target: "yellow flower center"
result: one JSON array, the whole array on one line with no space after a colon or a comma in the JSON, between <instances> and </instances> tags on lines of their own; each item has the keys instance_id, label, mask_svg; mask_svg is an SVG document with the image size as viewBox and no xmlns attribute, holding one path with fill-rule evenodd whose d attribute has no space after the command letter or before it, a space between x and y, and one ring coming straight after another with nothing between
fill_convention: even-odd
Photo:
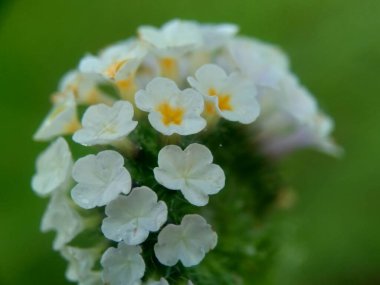
<instances>
[{"instance_id":1,"label":"yellow flower center","mask_svg":"<svg viewBox=\"0 0 380 285\"><path fill-rule=\"evenodd\" d=\"M180 107L173 107L166 102L159 104L158 109L162 116L162 120L163 124L167 126L171 124L180 125L182 122L184 113L184 109Z\"/></svg>"},{"instance_id":2,"label":"yellow flower center","mask_svg":"<svg viewBox=\"0 0 380 285\"><path fill-rule=\"evenodd\" d=\"M123 61L118 61L110 65L105 72L105 74L109 77L113 79L115 78L116 74L120 69L127 61L128 60L121 60Z\"/></svg>"},{"instance_id":3,"label":"yellow flower center","mask_svg":"<svg viewBox=\"0 0 380 285\"><path fill-rule=\"evenodd\" d=\"M233 110L231 103L231 96L228 94L218 94L218 93L215 88L212 87L208 89L208 95L211 96L217 96L218 98L218 106L220 110L225 111L229 111ZM207 106L206 107L207 109Z\"/></svg>"},{"instance_id":4,"label":"yellow flower center","mask_svg":"<svg viewBox=\"0 0 380 285\"><path fill-rule=\"evenodd\" d=\"M161 58L160 61L161 75L172 79L176 79L178 76L178 68L176 59L169 57L163 57L165 58Z\"/></svg>"}]
</instances>

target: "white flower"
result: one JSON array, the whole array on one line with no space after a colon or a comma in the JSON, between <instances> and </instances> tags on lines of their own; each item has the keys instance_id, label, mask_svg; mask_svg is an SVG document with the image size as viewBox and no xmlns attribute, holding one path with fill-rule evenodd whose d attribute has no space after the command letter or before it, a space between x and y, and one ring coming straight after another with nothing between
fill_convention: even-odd
<instances>
[{"instance_id":1,"label":"white flower","mask_svg":"<svg viewBox=\"0 0 380 285\"><path fill-rule=\"evenodd\" d=\"M239 27L233 24L201 24L200 27L203 39L203 44L202 48L207 50L211 50L219 48L226 44L230 40L235 36L239 29Z\"/></svg>"},{"instance_id":2,"label":"white flower","mask_svg":"<svg viewBox=\"0 0 380 285\"><path fill-rule=\"evenodd\" d=\"M160 280L158 281L149 280L143 284L147 285L169 285L168 281L164 278L160 278Z\"/></svg>"},{"instance_id":3,"label":"white flower","mask_svg":"<svg viewBox=\"0 0 380 285\"><path fill-rule=\"evenodd\" d=\"M287 56L277 47L257 40L241 37L237 37L228 43L228 52L234 62L242 73L255 83L258 86L275 88L278 82L286 72L288 74L289 66Z\"/></svg>"},{"instance_id":4,"label":"white flower","mask_svg":"<svg viewBox=\"0 0 380 285\"><path fill-rule=\"evenodd\" d=\"M46 232L50 230L56 230L56 237L53 244L53 248L56 250L60 249L66 244L72 240L75 236L83 230L84 226L84 222L82 218L76 211L73 207L72 203L66 195L68 195L63 191L56 191L52 196L49 203L47 208L43 216L41 224L41 231Z\"/></svg>"},{"instance_id":5,"label":"white flower","mask_svg":"<svg viewBox=\"0 0 380 285\"><path fill-rule=\"evenodd\" d=\"M40 141L46 141L60 135L73 134L80 126L77 117L76 105L73 93L69 93L64 98L64 100L61 100L55 104L53 108L34 135L33 139Z\"/></svg>"},{"instance_id":6,"label":"white flower","mask_svg":"<svg viewBox=\"0 0 380 285\"><path fill-rule=\"evenodd\" d=\"M156 256L161 263L168 266L173 266L180 260L185 267L193 266L199 264L204 257L206 253L215 247L217 243L217 234L212 230L210 225L206 221L205 219L198 215L186 215L182 220L180 225L176 225L170 224L161 230L158 236L158 242L155 244L154 249Z\"/></svg>"},{"instance_id":7,"label":"white flower","mask_svg":"<svg viewBox=\"0 0 380 285\"><path fill-rule=\"evenodd\" d=\"M145 269L145 264L143 259L141 255L141 248L138 246L130 246L125 244L124 242L119 243L117 248L112 247L107 249L103 255L101 259L101 264L103 267L103 275L102 275L104 283L111 285L133 285L137 282L143 277Z\"/></svg>"},{"instance_id":8,"label":"white flower","mask_svg":"<svg viewBox=\"0 0 380 285\"><path fill-rule=\"evenodd\" d=\"M107 48L97 57L92 55L87 55L80 61L79 70L86 73L96 73L101 74L107 78L117 81L126 80L130 76L134 74L147 52L146 48L137 41L130 40L128 41L122 42Z\"/></svg>"},{"instance_id":9,"label":"white flower","mask_svg":"<svg viewBox=\"0 0 380 285\"><path fill-rule=\"evenodd\" d=\"M233 73L228 76L223 69L216 65L212 64L206 64L198 69L195 74L195 78L191 77L187 78L190 85L196 89L205 96L206 100L214 102L217 112L224 118L231 121L237 121L246 124L252 123L259 116L260 108L256 96L256 89L252 82L247 80L237 73Z\"/></svg>"},{"instance_id":10,"label":"white flower","mask_svg":"<svg viewBox=\"0 0 380 285\"><path fill-rule=\"evenodd\" d=\"M137 107L140 109L149 113L148 117L149 121L154 128L165 135L171 135L175 133L182 135L188 135L198 133L206 126L206 121L199 115L203 112L204 102L202 97L199 93L192 89L179 90L174 81L165 78L157 77L147 84L146 90L142 90L138 91L135 98Z\"/></svg>"},{"instance_id":11,"label":"white flower","mask_svg":"<svg viewBox=\"0 0 380 285\"><path fill-rule=\"evenodd\" d=\"M124 166L124 159L118 152L110 150L100 152L96 155L88 155L75 162L72 174L74 180L79 183L71 190L71 195L74 201L81 207L87 209L93 208L97 206L103 206L115 199L120 193L129 194L131 187L131 177L128 171Z\"/></svg>"},{"instance_id":12,"label":"white flower","mask_svg":"<svg viewBox=\"0 0 380 285\"><path fill-rule=\"evenodd\" d=\"M32 180L32 188L38 195L45 196L67 185L68 181L70 181L71 175L71 170L73 163L71 153L68 145L64 138L61 137L56 140L42 153L41 153L37 159L36 166L37 171Z\"/></svg>"},{"instance_id":13,"label":"white flower","mask_svg":"<svg viewBox=\"0 0 380 285\"><path fill-rule=\"evenodd\" d=\"M146 186L134 188L128 196L120 195L106 206L105 212L108 217L103 220L102 229L105 236L110 239L118 242L124 240L124 242L130 245L136 245L141 243L146 240L150 232L158 231L162 225L166 222L168 210L166 204L162 201L157 202L157 197L156 193Z\"/></svg>"},{"instance_id":14,"label":"white flower","mask_svg":"<svg viewBox=\"0 0 380 285\"><path fill-rule=\"evenodd\" d=\"M148 43L153 47L155 52L162 56L166 56L170 55L179 56L198 47L202 44L202 35L198 25L194 22L177 20L173 20L163 25L160 29L150 26L141 26L138 30L139 37L144 41Z\"/></svg>"},{"instance_id":15,"label":"white flower","mask_svg":"<svg viewBox=\"0 0 380 285\"><path fill-rule=\"evenodd\" d=\"M99 249L95 248L78 248L70 246L65 246L61 251L62 256L69 262L68 266L65 274L67 279L74 282L78 281L82 283L86 282L90 285L89 281L95 281L96 276L99 282L100 280L100 274L92 270L96 262L100 256Z\"/></svg>"},{"instance_id":16,"label":"white flower","mask_svg":"<svg viewBox=\"0 0 380 285\"><path fill-rule=\"evenodd\" d=\"M216 194L225 186L225 176L221 167L212 163L213 159L212 154L208 148L202 145L194 143L190 145L183 151L179 146L173 145L168 145L161 149L158 155L158 166L154 170L155 179L161 184L167 188L173 190L180 190L186 199L191 203L197 206L203 206L207 204L209 200L208 195Z\"/></svg>"},{"instance_id":17,"label":"white flower","mask_svg":"<svg viewBox=\"0 0 380 285\"><path fill-rule=\"evenodd\" d=\"M77 104L94 104L104 102L102 103L112 104L113 99L110 97L99 88L100 85L106 85L111 83L99 74L93 73L82 73L75 70L69 72L64 76L60 82L59 87L59 93L54 96L53 100L57 101L62 99L68 92L72 92L75 98Z\"/></svg>"},{"instance_id":18,"label":"white flower","mask_svg":"<svg viewBox=\"0 0 380 285\"><path fill-rule=\"evenodd\" d=\"M88 145L107 144L120 140L126 136L135 129L137 122L132 120L134 112L132 104L126 101L116 101L112 107L110 107L104 104L99 104L91 106L84 113L82 120L82 128L75 132L73 139L76 142L88 146Z\"/></svg>"}]
</instances>

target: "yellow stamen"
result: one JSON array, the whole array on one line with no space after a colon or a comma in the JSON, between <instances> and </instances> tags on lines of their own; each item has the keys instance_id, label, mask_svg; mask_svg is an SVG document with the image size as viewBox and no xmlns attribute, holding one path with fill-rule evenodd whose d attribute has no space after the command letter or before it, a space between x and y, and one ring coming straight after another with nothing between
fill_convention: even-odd
<instances>
[{"instance_id":1,"label":"yellow stamen","mask_svg":"<svg viewBox=\"0 0 380 285\"><path fill-rule=\"evenodd\" d=\"M205 104L205 109L204 109L206 114L210 115L214 115L215 113L215 109L214 102L206 101Z\"/></svg>"},{"instance_id":2,"label":"yellow stamen","mask_svg":"<svg viewBox=\"0 0 380 285\"><path fill-rule=\"evenodd\" d=\"M65 126L64 132L68 134L72 134L73 133L82 127L81 126L81 125L78 120L74 119L74 120Z\"/></svg>"},{"instance_id":3,"label":"yellow stamen","mask_svg":"<svg viewBox=\"0 0 380 285\"><path fill-rule=\"evenodd\" d=\"M225 111L231 111L233 109L231 105L231 99L230 95L226 94L220 94L222 95L218 95L218 105L220 110Z\"/></svg>"},{"instance_id":4,"label":"yellow stamen","mask_svg":"<svg viewBox=\"0 0 380 285\"><path fill-rule=\"evenodd\" d=\"M165 57L160 59L161 74L166 77L174 79L176 79L178 75L178 68L177 63L175 59L170 57Z\"/></svg>"},{"instance_id":5,"label":"yellow stamen","mask_svg":"<svg viewBox=\"0 0 380 285\"><path fill-rule=\"evenodd\" d=\"M208 93L209 96L216 96L217 94L217 90L216 92L215 88L209 88Z\"/></svg>"},{"instance_id":6,"label":"yellow stamen","mask_svg":"<svg viewBox=\"0 0 380 285\"><path fill-rule=\"evenodd\" d=\"M105 72L105 74L109 77L113 79L115 78L116 74L120 69L127 61L128 60L121 60L123 61L118 61L110 65Z\"/></svg>"},{"instance_id":7,"label":"yellow stamen","mask_svg":"<svg viewBox=\"0 0 380 285\"><path fill-rule=\"evenodd\" d=\"M157 109L162 115L162 121L165 126L172 124L178 125L182 123L184 113L184 109L180 107L173 107L168 104L169 103L164 102L159 105Z\"/></svg>"}]
</instances>

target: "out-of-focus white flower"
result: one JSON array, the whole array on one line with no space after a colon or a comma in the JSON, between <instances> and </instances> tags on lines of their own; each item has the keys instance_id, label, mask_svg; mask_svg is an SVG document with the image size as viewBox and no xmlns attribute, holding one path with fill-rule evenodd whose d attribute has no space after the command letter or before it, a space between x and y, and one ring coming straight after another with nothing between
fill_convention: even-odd
<instances>
[{"instance_id":1,"label":"out-of-focus white flower","mask_svg":"<svg viewBox=\"0 0 380 285\"><path fill-rule=\"evenodd\" d=\"M67 143L64 138L61 137L56 140L42 153L41 153L37 159L36 166L36 173L33 177L32 182L32 188L38 195L45 196L67 185L68 181L70 181L71 175L71 170L73 163L72 156Z\"/></svg>"},{"instance_id":2,"label":"out-of-focus white flower","mask_svg":"<svg viewBox=\"0 0 380 285\"><path fill-rule=\"evenodd\" d=\"M105 77L116 81L124 80L134 74L147 52L146 47L137 41L130 40L116 44L105 49L99 56L87 55L80 61L79 70L86 73L96 73L101 74Z\"/></svg>"},{"instance_id":3,"label":"out-of-focus white flower","mask_svg":"<svg viewBox=\"0 0 380 285\"><path fill-rule=\"evenodd\" d=\"M201 24L200 27L203 39L203 43L202 48L208 50L213 50L219 48L228 43L228 41L232 39L236 34L239 30L239 26L232 24Z\"/></svg>"},{"instance_id":4,"label":"out-of-focus white flower","mask_svg":"<svg viewBox=\"0 0 380 285\"><path fill-rule=\"evenodd\" d=\"M206 253L215 247L217 243L217 234L212 230L210 225L206 221L205 219L198 215L186 215L182 220L180 225L176 225L170 224L162 229L158 236L158 242L155 244L154 249L156 256L161 263L168 266L173 266L180 260L185 267L193 266L199 264L204 257Z\"/></svg>"},{"instance_id":5,"label":"out-of-focus white flower","mask_svg":"<svg viewBox=\"0 0 380 285\"><path fill-rule=\"evenodd\" d=\"M101 264L103 267L103 272L102 276L104 283L111 285L135 285L143 277L145 269L145 264L143 259L141 255L141 248L138 246L130 246L125 244L124 242L119 243L117 248L110 247L106 250L101 259Z\"/></svg>"},{"instance_id":6,"label":"out-of-focus white flower","mask_svg":"<svg viewBox=\"0 0 380 285\"><path fill-rule=\"evenodd\" d=\"M102 103L112 104L113 99L110 97L99 88L100 85L112 84L99 74L93 73L82 73L75 70L67 73L62 79L59 85L59 93L55 94L53 98L54 101L57 102L61 100L70 92L74 95L77 104L94 104L104 102Z\"/></svg>"},{"instance_id":7,"label":"out-of-focus white flower","mask_svg":"<svg viewBox=\"0 0 380 285\"><path fill-rule=\"evenodd\" d=\"M198 133L206 126L206 121L199 115L203 112L204 102L202 96L196 91L192 89L179 90L174 81L165 78L157 77L147 84L146 90L142 90L138 91L135 98L137 107L144 111L149 112L148 119L152 126L157 130L165 135L171 135L175 133L182 135L188 135Z\"/></svg>"},{"instance_id":8,"label":"out-of-focus white flower","mask_svg":"<svg viewBox=\"0 0 380 285\"><path fill-rule=\"evenodd\" d=\"M134 130L137 125L137 122L132 120L134 112L132 104L126 101L117 101L110 107L104 104L99 104L91 106L84 113L82 120L82 128L75 132L73 139L76 142L86 146L90 145L107 144L120 140Z\"/></svg>"},{"instance_id":9,"label":"out-of-focus white flower","mask_svg":"<svg viewBox=\"0 0 380 285\"><path fill-rule=\"evenodd\" d=\"M110 239L118 242L123 240L126 244L133 245L139 244L146 240L150 232L158 231L162 225L166 222L168 211L165 202L161 201L157 201L157 197L156 193L146 186L134 188L128 196L120 195L106 206L105 212L108 217L103 220L102 229L105 236Z\"/></svg>"},{"instance_id":10,"label":"out-of-focus white flower","mask_svg":"<svg viewBox=\"0 0 380 285\"><path fill-rule=\"evenodd\" d=\"M100 273L92 270L96 261L100 258L100 253L99 249L95 248L80 248L69 246L65 246L61 251L62 256L68 261L68 266L66 272L66 277L69 281L76 282L88 284L98 284L101 282L101 278ZM97 278L98 283L94 282Z\"/></svg>"},{"instance_id":11,"label":"out-of-focus white flower","mask_svg":"<svg viewBox=\"0 0 380 285\"><path fill-rule=\"evenodd\" d=\"M143 284L147 285L169 285L168 281L164 278L160 278L160 280L158 281L149 280Z\"/></svg>"},{"instance_id":12,"label":"out-of-focus white flower","mask_svg":"<svg viewBox=\"0 0 380 285\"><path fill-rule=\"evenodd\" d=\"M43 216L41 224L41 231L46 232L50 230L56 230L56 237L53 244L53 248L56 250L60 249L66 244L71 241L74 237L84 229L84 222L82 217L77 212L73 207L72 203L66 195L65 191L56 191L52 196L49 203L47 208Z\"/></svg>"},{"instance_id":13,"label":"out-of-focus white flower","mask_svg":"<svg viewBox=\"0 0 380 285\"><path fill-rule=\"evenodd\" d=\"M47 141L57 136L63 135L70 134L74 133L80 126L77 116L76 104L73 93L69 93L64 98L64 100L61 100L55 104L53 108L41 125L35 134L33 138L38 141Z\"/></svg>"},{"instance_id":14,"label":"out-of-focus white flower","mask_svg":"<svg viewBox=\"0 0 380 285\"><path fill-rule=\"evenodd\" d=\"M203 206L207 204L209 200L209 195L218 193L225 186L225 176L222 168L218 165L212 163L213 157L209 149L205 146L200 144L195 143L190 145L183 151L179 146L173 145L168 145L161 149L158 155L158 167L154 168L154 175L156 180L165 187L172 190L180 190L188 201L194 205L199 206Z\"/></svg>"},{"instance_id":15,"label":"out-of-focus white flower","mask_svg":"<svg viewBox=\"0 0 380 285\"><path fill-rule=\"evenodd\" d=\"M230 41L227 48L229 54L232 58L233 63L237 66L239 70L259 87L269 87L274 88L283 75L288 72L288 65L289 67L287 56L278 48L272 45L256 40L242 37L237 37Z\"/></svg>"},{"instance_id":16,"label":"out-of-focus white flower","mask_svg":"<svg viewBox=\"0 0 380 285\"><path fill-rule=\"evenodd\" d=\"M191 77L188 78L189 84L203 94L207 101L211 101L214 102L217 112L224 118L231 121L238 121L244 124L252 123L258 116L260 111L260 107L256 98L256 89L253 83L244 78L236 72L229 75L221 68L219 66L212 64L205 64L195 72L195 78Z\"/></svg>"},{"instance_id":17,"label":"out-of-focus white flower","mask_svg":"<svg viewBox=\"0 0 380 285\"><path fill-rule=\"evenodd\" d=\"M185 53L198 47L202 44L202 34L198 26L195 22L178 20L173 20L166 23L159 29L151 26L141 26L138 30L139 38L150 44L153 48L155 52L162 56L179 56L185 54Z\"/></svg>"},{"instance_id":18,"label":"out-of-focus white flower","mask_svg":"<svg viewBox=\"0 0 380 285\"><path fill-rule=\"evenodd\" d=\"M128 194L131 189L131 177L128 171L124 166L124 157L117 152L110 150L100 152L96 155L88 155L76 161L74 165L72 175L74 179L78 184L71 190L71 196L76 203L81 207L87 209L93 208L97 206L104 206L114 199L121 193Z\"/></svg>"}]
</instances>

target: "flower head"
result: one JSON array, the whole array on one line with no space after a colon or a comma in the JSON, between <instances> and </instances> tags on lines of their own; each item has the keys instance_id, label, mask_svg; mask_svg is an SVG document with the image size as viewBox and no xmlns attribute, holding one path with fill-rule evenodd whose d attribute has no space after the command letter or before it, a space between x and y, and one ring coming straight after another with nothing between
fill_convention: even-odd
<instances>
[{"instance_id":1,"label":"flower head","mask_svg":"<svg viewBox=\"0 0 380 285\"><path fill-rule=\"evenodd\" d=\"M129 246L122 242L118 244L117 248L111 247L106 250L101 259L101 264L103 267L103 274L102 276L104 283L112 285L135 285L143 277L145 269L145 264L143 259L141 255L141 248L138 246Z\"/></svg>"},{"instance_id":2,"label":"flower head","mask_svg":"<svg viewBox=\"0 0 380 285\"><path fill-rule=\"evenodd\" d=\"M149 112L148 119L152 126L157 130L165 135L171 135L175 133L182 135L188 135L198 133L206 126L206 121L199 115L202 113L204 105L203 98L199 93L192 89L179 90L174 81L165 78L157 77L147 84L146 90L142 90L138 91L135 98L137 107L144 111Z\"/></svg>"},{"instance_id":3,"label":"flower head","mask_svg":"<svg viewBox=\"0 0 380 285\"><path fill-rule=\"evenodd\" d=\"M132 120L133 114L134 113L132 104L126 101L117 101L114 105L110 107L104 104L99 104L91 106L86 110L82 119L82 128L74 133L73 140L83 145L87 145L108 144L119 140L126 136L135 129L137 122Z\"/></svg>"},{"instance_id":4,"label":"flower head","mask_svg":"<svg viewBox=\"0 0 380 285\"><path fill-rule=\"evenodd\" d=\"M213 232L210 225L208 225L205 219L198 215L186 215L182 220L180 225L176 225L170 224L161 230L158 236L158 242L155 244L154 249L156 256L161 263L168 266L173 266L180 260L185 267L193 266L199 264L204 257L206 253L215 247L217 243L217 234Z\"/></svg>"},{"instance_id":5,"label":"flower head","mask_svg":"<svg viewBox=\"0 0 380 285\"><path fill-rule=\"evenodd\" d=\"M191 77L188 78L190 85L203 94L206 100L213 102L218 113L224 118L231 121L238 121L245 124L252 123L259 115L260 108L256 98L256 89L252 82L247 80L237 73L227 75L223 69L216 65L212 64L206 64L198 69L195 74L195 78Z\"/></svg>"},{"instance_id":6,"label":"flower head","mask_svg":"<svg viewBox=\"0 0 380 285\"><path fill-rule=\"evenodd\" d=\"M39 156L36 163L37 173L33 176L32 183L32 187L35 192L39 195L44 196L49 194L67 185L68 181L70 181L71 175L71 170L73 163L72 157L67 143L64 138L61 137L56 140L41 154Z\"/></svg>"},{"instance_id":7,"label":"flower head","mask_svg":"<svg viewBox=\"0 0 380 285\"><path fill-rule=\"evenodd\" d=\"M209 149L203 145L194 143L190 145L183 151L179 146L171 145L165 147L159 152L158 159L158 166L154 170L155 179L161 184L167 188L173 190L180 190L188 201L193 204L199 206L203 206L207 204L209 199L208 195L216 194L224 187L225 181L225 176L223 171L220 166L212 163L213 157Z\"/></svg>"},{"instance_id":8,"label":"flower head","mask_svg":"<svg viewBox=\"0 0 380 285\"><path fill-rule=\"evenodd\" d=\"M124 159L118 152L110 150L100 152L96 155L88 155L76 161L74 165L72 175L74 179L78 184L71 190L71 196L76 203L81 207L87 209L105 205L116 198L120 193L129 194L131 187L131 177L128 171L124 166Z\"/></svg>"},{"instance_id":9,"label":"flower head","mask_svg":"<svg viewBox=\"0 0 380 285\"><path fill-rule=\"evenodd\" d=\"M51 139L57 136L75 133L74 132L78 129L80 125L77 116L76 105L73 93L68 93L63 99L56 103L51 111L45 119L35 134L33 139L40 141L46 141Z\"/></svg>"},{"instance_id":10,"label":"flower head","mask_svg":"<svg viewBox=\"0 0 380 285\"><path fill-rule=\"evenodd\" d=\"M167 205L162 201L157 202L157 195L149 188L144 186L140 187L134 188L128 196L120 195L106 206L105 212L108 217L103 220L102 230L106 237L115 241L123 241L130 245L136 245L141 243L146 240L150 232L158 231L162 225L166 222L167 216Z\"/></svg>"},{"instance_id":11,"label":"flower head","mask_svg":"<svg viewBox=\"0 0 380 285\"><path fill-rule=\"evenodd\" d=\"M63 191L59 191L54 193L51 198L47 208L43 216L41 224L41 231L45 232L51 230L56 230L56 237L53 244L53 248L57 250L62 248L66 244L72 240L76 235L82 231L84 227L84 223L83 219L79 214L73 207L72 202L68 199L67 194Z\"/></svg>"}]
</instances>

